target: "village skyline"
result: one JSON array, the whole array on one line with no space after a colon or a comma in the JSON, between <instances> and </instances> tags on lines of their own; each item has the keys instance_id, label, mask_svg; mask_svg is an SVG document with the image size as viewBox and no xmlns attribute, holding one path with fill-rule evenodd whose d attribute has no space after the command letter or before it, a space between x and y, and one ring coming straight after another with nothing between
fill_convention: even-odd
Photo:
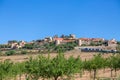
<instances>
[{"instance_id":1,"label":"village skyline","mask_svg":"<svg viewBox=\"0 0 120 80\"><path fill-rule=\"evenodd\" d=\"M64 47L65 50L69 50L68 51L72 49L77 49L84 50L88 49L86 50L99 51L97 52L106 50L115 51L115 53L118 49L118 44L119 46L120 42L115 39L105 40L107 39L101 38L84 38L86 37L77 38L75 34L70 34L68 35L60 35L62 36L55 35L52 37L46 37L43 39L31 40L33 41L27 42L23 40L19 41L15 40L10 40L5 44L1 44L0 47L1 50L5 50L18 49L30 49L34 50L35 48L35 50L46 51L44 50L56 51L56 49L63 48L63 47L59 47L61 46L65 46ZM70 47L67 47L68 46Z\"/></svg>"},{"instance_id":2,"label":"village skyline","mask_svg":"<svg viewBox=\"0 0 120 80\"><path fill-rule=\"evenodd\" d=\"M108 38L100 37L84 37L80 36L82 37L77 37L77 35L75 34L66 34L68 35L64 34L58 35L56 34L52 36L44 36L43 38L39 38L28 40L23 39L21 40L15 39L11 39L1 43L0 44L8 44L9 41L14 41L18 42L22 41L29 42L27 43L39 40L46 40L44 39L49 38L53 39L55 37L62 38L62 36L69 37L71 36L69 35L74 35L74 36L76 40L79 39L83 38L86 39L99 39L110 40L115 39L116 41L120 41L114 38L106 39Z\"/></svg>"}]
</instances>

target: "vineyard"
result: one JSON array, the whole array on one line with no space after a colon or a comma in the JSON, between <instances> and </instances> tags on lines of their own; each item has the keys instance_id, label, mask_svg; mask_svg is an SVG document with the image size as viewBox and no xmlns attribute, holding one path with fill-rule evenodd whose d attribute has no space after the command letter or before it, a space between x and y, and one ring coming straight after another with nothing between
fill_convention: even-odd
<instances>
[{"instance_id":1,"label":"vineyard","mask_svg":"<svg viewBox=\"0 0 120 80\"><path fill-rule=\"evenodd\" d=\"M72 56L66 57L64 53L60 53L53 57L51 57L51 54L47 54L47 56L45 56L42 54L38 55L35 57L31 57L25 61L19 62L14 62L9 60L5 60L0 62L0 80L120 80L119 75L120 77L120 54L113 54L109 56L105 57L103 56L107 54L94 54L92 58L88 59L86 58L82 59L81 56L77 56L75 57L71 55ZM105 73L107 72L109 73L108 76L102 76L107 74ZM86 79L81 78L86 76L87 74ZM90 53L85 53L88 54Z\"/></svg>"}]
</instances>

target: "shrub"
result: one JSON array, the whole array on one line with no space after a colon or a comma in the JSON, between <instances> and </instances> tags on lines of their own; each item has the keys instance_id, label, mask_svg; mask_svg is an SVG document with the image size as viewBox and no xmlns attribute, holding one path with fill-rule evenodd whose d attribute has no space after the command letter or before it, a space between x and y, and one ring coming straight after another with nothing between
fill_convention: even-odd
<instances>
[{"instance_id":1,"label":"shrub","mask_svg":"<svg viewBox=\"0 0 120 80\"><path fill-rule=\"evenodd\" d=\"M11 50L4 53L8 56L12 55L16 53L14 50Z\"/></svg>"},{"instance_id":2,"label":"shrub","mask_svg":"<svg viewBox=\"0 0 120 80\"><path fill-rule=\"evenodd\" d=\"M27 54L27 51L21 51L21 54Z\"/></svg>"},{"instance_id":3,"label":"shrub","mask_svg":"<svg viewBox=\"0 0 120 80\"><path fill-rule=\"evenodd\" d=\"M0 56L3 55L2 51L0 51Z\"/></svg>"}]
</instances>

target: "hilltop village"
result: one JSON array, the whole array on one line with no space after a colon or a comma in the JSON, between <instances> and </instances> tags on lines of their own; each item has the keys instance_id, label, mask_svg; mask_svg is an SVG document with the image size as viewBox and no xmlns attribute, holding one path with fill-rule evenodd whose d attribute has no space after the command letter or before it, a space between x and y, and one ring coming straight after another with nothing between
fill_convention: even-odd
<instances>
[{"instance_id":1,"label":"hilltop village","mask_svg":"<svg viewBox=\"0 0 120 80\"><path fill-rule=\"evenodd\" d=\"M59 48L59 49L63 47L60 45L69 45L68 47L70 48L79 49L83 51L87 50L90 51L99 51L104 50L109 51L113 50L111 51L116 51L117 49L118 43L115 39L107 40L103 39L105 38L76 38L76 35L72 34L68 35L61 35L59 38L58 35L56 35L52 37L45 37L44 39L34 40L30 42L21 41L11 40L7 42L9 43L5 44L1 44L0 46L0 50L4 50L17 49L34 49L43 51L44 50L49 49L49 51L53 51L53 49ZM63 46L66 47L67 49L67 46Z\"/></svg>"}]
</instances>

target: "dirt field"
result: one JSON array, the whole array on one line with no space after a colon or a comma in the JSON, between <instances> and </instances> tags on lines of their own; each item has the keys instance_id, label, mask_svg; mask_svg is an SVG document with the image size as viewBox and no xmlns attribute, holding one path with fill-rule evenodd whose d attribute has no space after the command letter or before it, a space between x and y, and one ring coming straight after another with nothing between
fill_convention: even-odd
<instances>
[{"instance_id":1,"label":"dirt field","mask_svg":"<svg viewBox=\"0 0 120 80\"><path fill-rule=\"evenodd\" d=\"M32 57L30 56L35 57L39 55L40 54L28 54L24 55L20 55L6 56L2 56L0 57L0 61L3 61L7 59L8 60L10 60L16 62L20 62L25 61L29 59L29 57ZM81 52L77 50L72 50L74 51L69 51L65 53L65 57L67 58L71 56L77 57L80 56L82 60L88 59L86 60L88 60L92 58L93 56L94 55L99 53L89 53ZM81 78L80 78L79 74L76 74L74 80L90 80L90 73L87 71L86 70ZM106 69L105 71L101 70L100 69L97 73L97 77L110 77L110 69ZM50 53L51 58L52 57L54 57L58 54L56 53ZM113 54L104 54L103 58L104 57L107 57ZM117 71L117 76L120 76L120 71ZM42 54L45 56L48 56L47 52L46 54ZM24 76L23 79L21 80L24 80Z\"/></svg>"},{"instance_id":2,"label":"dirt field","mask_svg":"<svg viewBox=\"0 0 120 80\"><path fill-rule=\"evenodd\" d=\"M41 54L26 54L24 55L19 55L5 56L0 56L0 61L3 61L7 59L8 60L10 60L14 62L20 62L25 61L29 59L29 57L35 57ZM64 53L66 58L70 57L71 56L77 57L80 56L82 60L88 59L86 60L88 60L92 58L93 56L94 55L99 53L95 53L91 52L92 53L88 52L90 53L86 52L81 52L78 50L72 50L74 51L69 51ZM52 57L54 57L58 54L56 53L50 53L51 58ZM113 54L106 54L102 57L107 57ZM48 53L42 55L47 56L48 56Z\"/></svg>"}]
</instances>

